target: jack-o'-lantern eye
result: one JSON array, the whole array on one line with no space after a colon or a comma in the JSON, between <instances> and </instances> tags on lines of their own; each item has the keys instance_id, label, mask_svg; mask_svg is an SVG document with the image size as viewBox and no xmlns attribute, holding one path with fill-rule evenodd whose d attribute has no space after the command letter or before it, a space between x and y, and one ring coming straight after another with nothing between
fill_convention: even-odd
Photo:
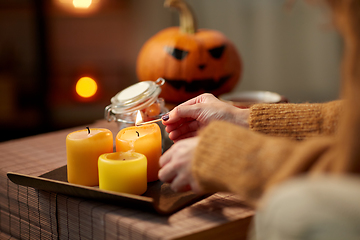
<instances>
[{"instance_id":1,"label":"jack-o'-lantern eye","mask_svg":"<svg viewBox=\"0 0 360 240\"><path fill-rule=\"evenodd\" d=\"M222 46L210 49L211 50L208 50L210 54L213 58L217 59L221 58L222 55L225 49L226 45L222 45Z\"/></svg>"},{"instance_id":2,"label":"jack-o'-lantern eye","mask_svg":"<svg viewBox=\"0 0 360 240\"><path fill-rule=\"evenodd\" d=\"M177 60L181 60L185 58L189 52L187 51L176 48L171 47L167 46L164 50L170 55L177 59Z\"/></svg>"}]
</instances>

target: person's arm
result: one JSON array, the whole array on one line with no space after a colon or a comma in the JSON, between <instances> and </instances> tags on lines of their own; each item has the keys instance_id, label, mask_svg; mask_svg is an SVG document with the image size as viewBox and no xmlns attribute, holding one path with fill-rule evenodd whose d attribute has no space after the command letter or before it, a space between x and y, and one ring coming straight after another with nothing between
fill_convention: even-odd
<instances>
[{"instance_id":1,"label":"person's arm","mask_svg":"<svg viewBox=\"0 0 360 240\"><path fill-rule=\"evenodd\" d=\"M166 122L170 128L176 125L175 132L184 129L182 125L185 120L185 129L191 124L196 123L195 133L191 131L192 136L176 143L161 157L160 164L162 168L159 173L159 177L162 181L171 183L172 190L181 191L192 189L197 192L222 191L236 192L244 196L249 203L255 204L267 185L280 181L289 177L309 170L316 171L326 165L326 160L315 163L317 158L329 147L333 140L314 137L312 141L307 141L300 143L284 137L298 138L308 136L331 135L336 128L342 103L337 101L323 104L288 104L278 105L260 104L251 108L250 115L250 128L259 132L251 131L236 124L231 124L227 122L217 122L218 118L199 119L196 113L194 118L182 120L184 115L190 116L201 108L204 112L208 106L212 113L214 108L214 104L192 105L180 106L180 111L172 111ZM207 127L201 132L200 137L192 138L199 130L199 121ZM224 106L220 105L219 109L224 110ZM218 116L212 114L206 116ZM192 159L195 153L195 160ZM191 167L193 161L193 170Z\"/></svg>"},{"instance_id":2,"label":"person's arm","mask_svg":"<svg viewBox=\"0 0 360 240\"><path fill-rule=\"evenodd\" d=\"M269 186L293 176L308 172L313 172L322 171L327 159L322 159L333 146L335 142L333 137L316 137L303 141L296 141L281 137L273 137L251 131L225 122L217 121L208 125L200 134L199 139L192 162L192 171L194 180L202 191L207 192L229 191L239 194L248 204L255 205L264 192Z\"/></svg>"},{"instance_id":3,"label":"person's arm","mask_svg":"<svg viewBox=\"0 0 360 240\"><path fill-rule=\"evenodd\" d=\"M343 108L343 101L341 100L324 103L319 103L289 104L291 103L283 104L257 104L250 108L249 126L251 130L263 133L272 136L288 137L299 140L309 137L333 134L336 130L338 126L338 121Z\"/></svg>"}]
</instances>

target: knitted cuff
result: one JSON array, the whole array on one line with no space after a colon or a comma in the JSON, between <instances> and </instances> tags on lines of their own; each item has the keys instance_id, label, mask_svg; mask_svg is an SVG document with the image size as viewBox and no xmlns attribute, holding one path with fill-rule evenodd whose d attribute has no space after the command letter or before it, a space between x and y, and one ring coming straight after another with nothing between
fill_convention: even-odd
<instances>
[{"instance_id":1,"label":"knitted cuff","mask_svg":"<svg viewBox=\"0 0 360 240\"><path fill-rule=\"evenodd\" d=\"M250 129L273 136L290 137L299 140L312 136L334 133L337 127L338 118L341 107L341 101L334 101L329 103L303 104L257 104L251 107L249 121Z\"/></svg>"}]
</instances>

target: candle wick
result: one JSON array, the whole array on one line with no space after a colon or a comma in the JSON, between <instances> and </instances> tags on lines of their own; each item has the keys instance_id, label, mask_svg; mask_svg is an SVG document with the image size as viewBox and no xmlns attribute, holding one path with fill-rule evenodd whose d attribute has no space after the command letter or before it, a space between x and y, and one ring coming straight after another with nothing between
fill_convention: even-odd
<instances>
[{"instance_id":1,"label":"candle wick","mask_svg":"<svg viewBox=\"0 0 360 240\"><path fill-rule=\"evenodd\" d=\"M139 138L139 132L137 130L136 132Z\"/></svg>"},{"instance_id":2,"label":"candle wick","mask_svg":"<svg viewBox=\"0 0 360 240\"><path fill-rule=\"evenodd\" d=\"M87 131L88 129L88 134L90 134L90 130L89 127L86 127Z\"/></svg>"}]
</instances>

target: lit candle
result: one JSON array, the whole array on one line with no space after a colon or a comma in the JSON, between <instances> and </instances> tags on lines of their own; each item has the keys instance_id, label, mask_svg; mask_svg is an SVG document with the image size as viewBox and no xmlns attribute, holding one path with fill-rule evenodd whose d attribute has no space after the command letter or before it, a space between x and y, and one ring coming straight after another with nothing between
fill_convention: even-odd
<instances>
[{"instance_id":1,"label":"lit candle","mask_svg":"<svg viewBox=\"0 0 360 240\"><path fill-rule=\"evenodd\" d=\"M98 186L99 182L98 177L98 159L101 154L113 152L113 136L111 131L107 129L96 128L86 129L73 132L67 135L66 141L67 159L67 176L68 182L88 186Z\"/></svg>"},{"instance_id":2,"label":"lit candle","mask_svg":"<svg viewBox=\"0 0 360 240\"><path fill-rule=\"evenodd\" d=\"M133 152L117 152L113 153L102 154L99 158L98 162L99 174L99 188L105 190L141 195L147 190L147 160L145 155L139 153Z\"/></svg>"},{"instance_id":3,"label":"lit candle","mask_svg":"<svg viewBox=\"0 0 360 240\"><path fill-rule=\"evenodd\" d=\"M116 152L122 152L131 151L144 154L146 156L148 165L147 166L147 181L150 182L158 180L159 163L159 159L161 155L162 151L162 147L161 132L160 127L155 123L136 126L125 128L120 130L116 137ZM138 112L137 121L141 118L140 112Z\"/></svg>"}]
</instances>

